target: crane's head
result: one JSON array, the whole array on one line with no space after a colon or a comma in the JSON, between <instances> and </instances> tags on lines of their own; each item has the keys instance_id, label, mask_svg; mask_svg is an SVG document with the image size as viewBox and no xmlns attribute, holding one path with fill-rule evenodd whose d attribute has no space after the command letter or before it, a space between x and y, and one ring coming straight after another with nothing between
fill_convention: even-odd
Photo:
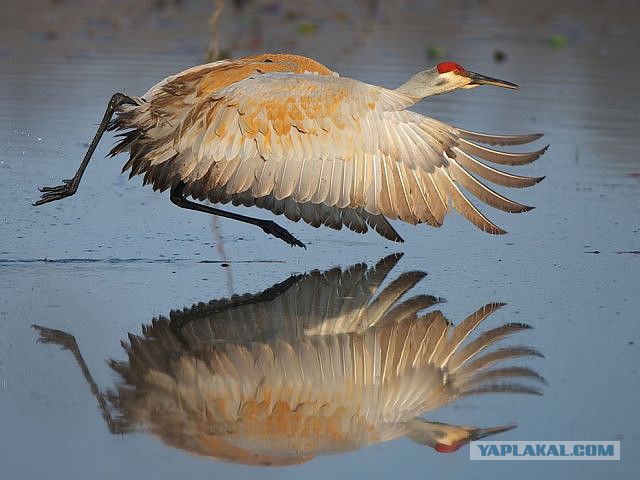
<instances>
[{"instance_id":1,"label":"crane's head","mask_svg":"<svg viewBox=\"0 0 640 480\"><path fill-rule=\"evenodd\" d=\"M453 62L441 62L434 68L420 72L409 79L406 83L395 90L416 99L421 99L426 97L445 93L462 88L467 89L473 88L483 85L489 85L512 89L518 89L517 85L513 83L475 73L467 70L457 63Z\"/></svg>"},{"instance_id":2,"label":"crane's head","mask_svg":"<svg viewBox=\"0 0 640 480\"><path fill-rule=\"evenodd\" d=\"M439 81L443 81L447 84L455 85L455 88L465 88L467 89L477 87L481 85L489 85L517 90L518 86L516 84L502 80L486 76L473 72L467 70L457 63L453 62L440 62L435 68L438 74Z\"/></svg>"}]
</instances>

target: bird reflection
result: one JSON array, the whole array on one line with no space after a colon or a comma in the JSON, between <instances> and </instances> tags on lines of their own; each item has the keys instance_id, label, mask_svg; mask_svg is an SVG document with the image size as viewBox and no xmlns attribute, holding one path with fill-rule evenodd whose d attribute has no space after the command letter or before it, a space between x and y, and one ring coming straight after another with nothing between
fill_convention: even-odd
<instances>
[{"instance_id":1,"label":"bird reflection","mask_svg":"<svg viewBox=\"0 0 640 480\"><path fill-rule=\"evenodd\" d=\"M381 286L402 255L398 254L386 257L370 268L363 264L294 276L260 293L217 300L155 319L123 345L129 360L109 363L122 379L117 387L103 394L93 380L74 338L68 333L37 326L41 342L57 344L73 352L113 434L143 429L161 438L167 444L193 453L245 464L282 465L302 463L318 455L349 451L404 436L442 452L452 452L470 441L508 430L514 425L485 428L452 425L424 420L420 415L463 397L482 393L501 392L540 394L543 378L527 366L504 366L503 361L541 354L525 346L501 346L503 339L529 326L514 322L474 334L480 324L503 304L488 303L454 327L434 306L442 300L429 295L405 296L426 274L422 272L404 273L385 286Z\"/></svg>"}]
</instances>

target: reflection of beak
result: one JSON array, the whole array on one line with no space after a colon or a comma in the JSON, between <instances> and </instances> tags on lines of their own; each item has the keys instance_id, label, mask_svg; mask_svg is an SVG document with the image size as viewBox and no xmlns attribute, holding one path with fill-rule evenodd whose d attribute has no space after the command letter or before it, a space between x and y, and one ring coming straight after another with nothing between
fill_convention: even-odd
<instances>
[{"instance_id":1,"label":"reflection of beak","mask_svg":"<svg viewBox=\"0 0 640 480\"><path fill-rule=\"evenodd\" d=\"M514 424L509 424L511 425L506 425L495 427L480 429L476 429L470 432L469 441L475 441L483 438L514 429L517 426Z\"/></svg>"},{"instance_id":2,"label":"reflection of beak","mask_svg":"<svg viewBox=\"0 0 640 480\"><path fill-rule=\"evenodd\" d=\"M489 77L483 75L468 71L466 71L466 75L471 79L470 85L489 85L506 88L512 89L516 89L519 87L516 84L502 80Z\"/></svg>"}]
</instances>

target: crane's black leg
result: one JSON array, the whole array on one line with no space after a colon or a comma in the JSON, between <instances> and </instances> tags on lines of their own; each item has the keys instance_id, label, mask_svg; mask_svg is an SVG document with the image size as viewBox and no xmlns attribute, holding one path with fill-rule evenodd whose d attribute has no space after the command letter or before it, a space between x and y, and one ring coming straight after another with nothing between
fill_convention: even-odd
<instances>
[{"instance_id":1,"label":"crane's black leg","mask_svg":"<svg viewBox=\"0 0 640 480\"><path fill-rule=\"evenodd\" d=\"M287 231L272 221L255 218L241 215L200 204L187 200L183 193L184 185L182 182L171 189L171 201L178 206L184 208L204 212L210 214L233 219L260 227L265 233L270 234L284 241L290 245L302 247L306 249L306 246Z\"/></svg>"},{"instance_id":2,"label":"crane's black leg","mask_svg":"<svg viewBox=\"0 0 640 480\"><path fill-rule=\"evenodd\" d=\"M92 393L95 397L102 412L102 415L111 433L116 434L125 433L125 429L123 429L118 421L112 418L108 403L104 395L99 389L90 372L82 356L75 338L70 334L59 330L51 329L37 325L32 325L33 328L38 331L40 336L37 342L56 344L65 349L70 351L74 356L80 368L85 379L89 385Z\"/></svg>"},{"instance_id":3,"label":"crane's black leg","mask_svg":"<svg viewBox=\"0 0 640 480\"><path fill-rule=\"evenodd\" d=\"M81 164L73 178L63 180L63 184L53 187L43 187L38 190L43 193L40 199L32 204L36 206L61 199L75 194L77 190L83 174L102 136L107 129L110 121L116 108L121 105L128 104L135 105L136 103L133 99L121 93L116 93L111 98L108 104L102 120L96 133L87 151Z\"/></svg>"}]
</instances>

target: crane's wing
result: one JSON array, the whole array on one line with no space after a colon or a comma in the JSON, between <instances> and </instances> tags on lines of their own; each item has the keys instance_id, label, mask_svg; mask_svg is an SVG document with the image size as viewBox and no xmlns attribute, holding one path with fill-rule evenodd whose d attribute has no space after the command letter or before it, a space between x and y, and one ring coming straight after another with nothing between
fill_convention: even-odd
<instances>
[{"instance_id":1,"label":"crane's wing","mask_svg":"<svg viewBox=\"0 0 640 480\"><path fill-rule=\"evenodd\" d=\"M181 181L186 184L185 192L196 198L240 204L253 204L313 224L324 223L337 229L343 225L358 231L366 230L367 217L382 216L411 223L427 223L439 227L452 206L482 230L495 234L505 232L484 216L469 200L462 188L487 204L509 212L521 212L531 208L508 199L483 184L473 174L504 186L523 187L532 185L541 179L516 176L485 165L480 159L502 164L521 165L537 159L545 150L529 153L506 153L479 146L474 141L506 144L525 143L539 136L496 136L464 131L406 109L413 101L396 92L346 78L309 74L269 73L251 76L218 91L195 104L178 127L174 125L166 136L150 135L155 141L154 149L141 149L141 155L132 155L128 165L134 174L146 172L145 180L153 182L155 188L165 189ZM390 226L385 230L390 238L394 236ZM348 211L343 217L334 213Z\"/></svg>"}]
</instances>

